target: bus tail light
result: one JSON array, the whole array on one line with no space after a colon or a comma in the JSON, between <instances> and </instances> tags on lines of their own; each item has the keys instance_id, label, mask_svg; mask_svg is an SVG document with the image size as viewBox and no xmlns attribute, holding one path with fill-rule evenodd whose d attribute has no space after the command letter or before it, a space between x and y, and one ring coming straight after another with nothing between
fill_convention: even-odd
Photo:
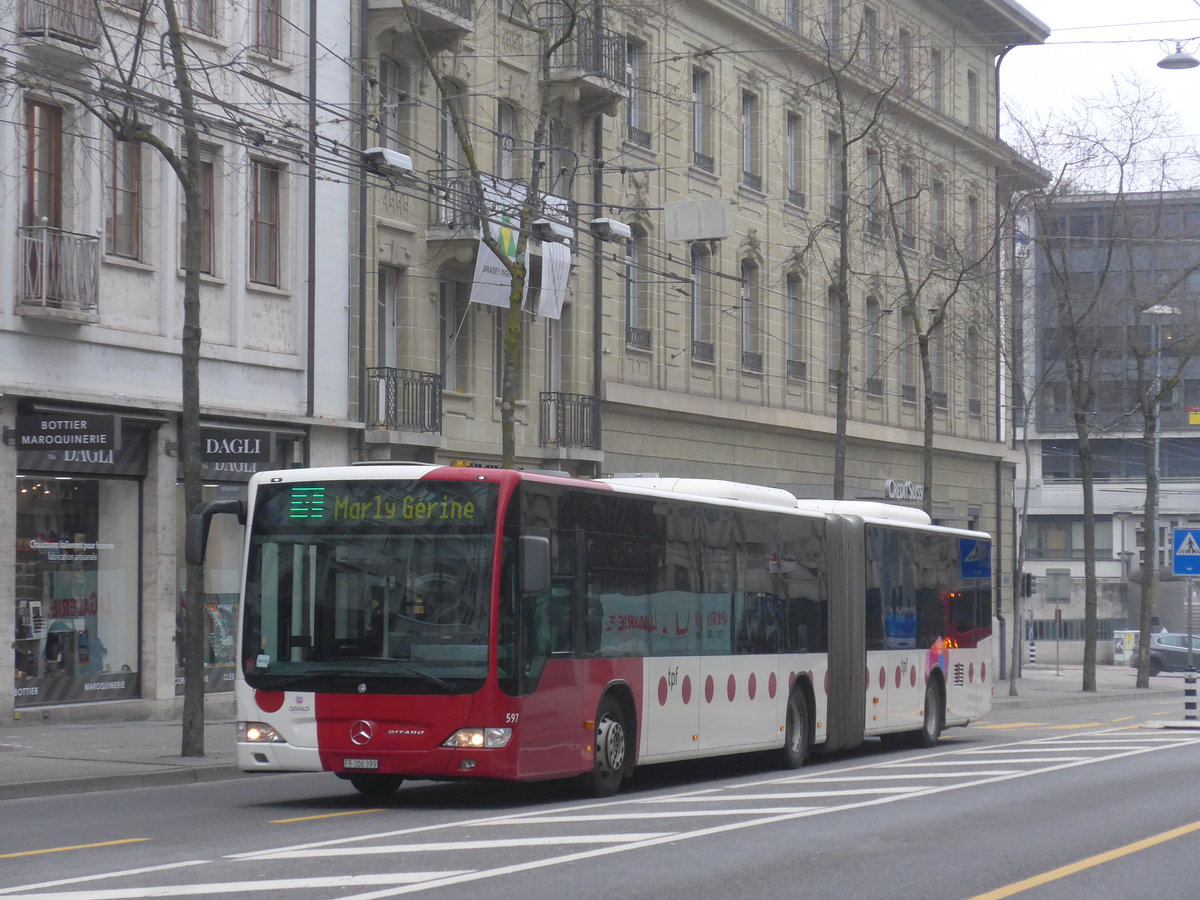
<instances>
[{"instance_id":1,"label":"bus tail light","mask_svg":"<svg viewBox=\"0 0 1200 900\"><path fill-rule=\"evenodd\" d=\"M462 749L502 749L510 742L512 735L512 728L487 728L472 728L460 729L449 737L441 746Z\"/></svg>"},{"instance_id":2,"label":"bus tail light","mask_svg":"<svg viewBox=\"0 0 1200 900\"><path fill-rule=\"evenodd\" d=\"M277 730L268 724L257 722L237 722L237 741L253 743L282 743L286 740Z\"/></svg>"}]
</instances>

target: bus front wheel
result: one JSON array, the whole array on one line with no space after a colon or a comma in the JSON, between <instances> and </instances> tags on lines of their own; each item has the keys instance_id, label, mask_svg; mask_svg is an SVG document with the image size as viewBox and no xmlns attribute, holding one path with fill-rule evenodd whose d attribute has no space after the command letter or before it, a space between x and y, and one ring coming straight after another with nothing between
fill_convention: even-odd
<instances>
[{"instance_id":1,"label":"bus front wheel","mask_svg":"<svg viewBox=\"0 0 1200 900\"><path fill-rule=\"evenodd\" d=\"M929 748L936 745L940 737L943 726L944 716L942 694L939 682L931 677L926 686L922 727L915 735L916 747Z\"/></svg>"},{"instance_id":2,"label":"bus front wheel","mask_svg":"<svg viewBox=\"0 0 1200 900\"><path fill-rule=\"evenodd\" d=\"M602 702L597 716L594 746L595 758L593 770L584 777L586 790L591 796L600 797L611 796L617 791L624 776L627 763L628 735L622 709L612 697L608 697Z\"/></svg>"},{"instance_id":3,"label":"bus front wheel","mask_svg":"<svg viewBox=\"0 0 1200 900\"><path fill-rule=\"evenodd\" d=\"M381 798L389 796L399 788L403 780L402 776L394 775L354 775L347 778L356 791L368 797Z\"/></svg>"},{"instance_id":4,"label":"bus front wheel","mask_svg":"<svg viewBox=\"0 0 1200 900\"><path fill-rule=\"evenodd\" d=\"M785 733L785 741L782 753L783 764L787 768L796 769L802 766L808 754L810 735L808 706L805 697L798 691L793 691L788 700Z\"/></svg>"}]
</instances>

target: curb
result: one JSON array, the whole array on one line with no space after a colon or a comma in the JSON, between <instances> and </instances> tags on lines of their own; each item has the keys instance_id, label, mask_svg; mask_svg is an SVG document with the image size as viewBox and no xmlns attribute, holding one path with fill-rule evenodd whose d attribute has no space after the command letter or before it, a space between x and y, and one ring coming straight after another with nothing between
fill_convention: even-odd
<instances>
[{"instance_id":1,"label":"curb","mask_svg":"<svg viewBox=\"0 0 1200 900\"><path fill-rule=\"evenodd\" d=\"M1060 705L1066 701L1084 703L1146 698L1151 695L1160 695L1167 698L1183 697L1183 688L1176 690L1161 690L1137 689L1133 691L1105 692L1091 692L1077 691L1067 695L1059 694L1055 696L1037 696L1036 692L1031 695L1011 697L1007 696L993 696L991 706L993 710L1007 708L1034 707Z\"/></svg>"},{"instance_id":2,"label":"curb","mask_svg":"<svg viewBox=\"0 0 1200 900\"><path fill-rule=\"evenodd\" d=\"M91 778L65 779L38 781L16 784L0 784L0 801L62 795L187 784L212 782L237 778L245 774L236 766L223 764L203 767L176 769L167 771L135 774L102 776Z\"/></svg>"}]
</instances>

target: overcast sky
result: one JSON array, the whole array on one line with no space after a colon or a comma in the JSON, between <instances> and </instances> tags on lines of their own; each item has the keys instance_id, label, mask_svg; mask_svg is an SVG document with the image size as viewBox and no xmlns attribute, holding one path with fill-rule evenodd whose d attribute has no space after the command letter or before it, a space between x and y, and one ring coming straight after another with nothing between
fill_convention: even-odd
<instances>
[{"instance_id":1,"label":"overcast sky","mask_svg":"<svg viewBox=\"0 0 1200 900\"><path fill-rule=\"evenodd\" d=\"M1200 68L1178 71L1160 70L1156 63L1179 42L1200 59L1200 0L1038 0L1017 0L1023 7L1051 28L1051 36L1045 45L1015 48L1004 58L999 75L1003 100L1042 115L1055 108L1070 108L1078 98L1094 98L1106 92L1113 79L1132 72L1159 92L1166 107L1181 116L1180 134L1200 143Z\"/></svg>"}]
</instances>

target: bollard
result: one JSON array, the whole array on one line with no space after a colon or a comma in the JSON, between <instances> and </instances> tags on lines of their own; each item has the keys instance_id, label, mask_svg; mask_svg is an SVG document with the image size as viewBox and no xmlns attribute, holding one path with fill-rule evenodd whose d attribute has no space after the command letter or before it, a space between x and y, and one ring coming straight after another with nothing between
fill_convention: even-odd
<instances>
[{"instance_id":1,"label":"bollard","mask_svg":"<svg viewBox=\"0 0 1200 900\"><path fill-rule=\"evenodd\" d=\"M1196 671L1190 670L1186 673L1185 680L1185 689L1184 693L1185 703L1185 714L1184 719L1187 721L1197 720L1196 682Z\"/></svg>"},{"instance_id":2,"label":"bollard","mask_svg":"<svg viewBox=\"0 0 1200 900\"><path fill-rule=\"evenodd\" d=\"M1032 640L1029 641L1028 656L1028 665L1036 665L1036 642Z\"/></svg>"}]
</instances>

